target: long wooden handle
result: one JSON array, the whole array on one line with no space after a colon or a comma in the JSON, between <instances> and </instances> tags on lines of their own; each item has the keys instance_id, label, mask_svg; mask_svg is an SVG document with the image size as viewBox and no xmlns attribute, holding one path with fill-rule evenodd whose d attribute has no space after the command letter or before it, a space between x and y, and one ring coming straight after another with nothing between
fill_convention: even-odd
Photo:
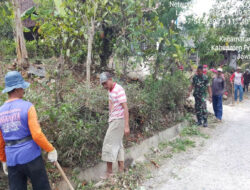
<instances>
[{"instance_id":1,"label":"long wooden handle","mask_svg":"<svg viewBox=\"0 0 250 190\"><path fill-rule=\"evenodd\" d=\"M70 190L74 190L73 186L72 185L68 179L66 175L58 162L56 161L55 163L62 176L67 183L70 189Z\"/></svg>"}]
</instances>

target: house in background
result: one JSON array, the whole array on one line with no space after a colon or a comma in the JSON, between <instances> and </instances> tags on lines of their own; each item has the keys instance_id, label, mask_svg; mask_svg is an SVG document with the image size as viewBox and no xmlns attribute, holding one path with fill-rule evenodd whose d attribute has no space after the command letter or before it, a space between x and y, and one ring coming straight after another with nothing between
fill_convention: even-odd
<instances>
[{"instance_id":1,"label":"house in background","mask_svg":"<svg viewBox=\"0 0 250 190\"><path fill-rule=\"evenodd\" d=\"M237 63L238 59L237 58L239 54L239 52L237 51L233 51L229 50L225 51L226 50L221 50L220 53L223 57L217 64L222 66L223 65L227 65L231 67L232 68L236 69L237 67ZM189 39L187 35L183 34L184 38L184 47L189 50L190 49L194 49L196 50L195 52L190 54L189 56L189 60L193 63L197 65L201 64L200 63L200 58L198 52L196 49L195 45L192 39ZM214 66L212 65L216 63L211 63L210 66Z\"/></svg>"},{"instance_id":2,"label":"house in background","mask_svg":"<svg viewBox=\"0 0 250 190\"><path fill-rule=\"evenodd\" d=\"M236 69L237 67L237 60L238 52L236 51L223 51L221 52L224 56L224 59L221 65L228 65L232 68Z\"/></svg>"},{"instance_id":3,"label":"house in background","mask_svg":"<svg viewBox=\"0 0 250 190\"><path fill-rule=\"evenodd\" d=\"M31 32L24 32L24 36L26 40L34 40L37 35L36 34L38 33L34 32L33 31L34 26L35 28L36 22L32 20L29 18L22 21L23 26L31 30ZM20 0L20 10L21 14L22 14L29 9L35 6L36 5L33 0Z\"/></svg>"}]
</instances>

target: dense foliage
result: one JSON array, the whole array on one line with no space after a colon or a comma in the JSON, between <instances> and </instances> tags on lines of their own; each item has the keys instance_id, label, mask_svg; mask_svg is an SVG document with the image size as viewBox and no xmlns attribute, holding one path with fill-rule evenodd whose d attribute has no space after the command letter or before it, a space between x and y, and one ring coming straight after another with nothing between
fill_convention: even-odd
<instances>
[{"instance_id":1,"label":"dense foliage","mask_svg":"<svg viewBox=\"0 0 250 190\"><path fill-rule=\"evenodd\" d=\"M88 167L94 165L99 161L103 139L108 125L108 101L107 94L99 85L98 79L99 73L105 70L109 70L116 75L115 80L122 84L127 91L130 115L130 123L132 134L126 145L130 145L137 140L138 136L145 138L170 126L174 122L179 121L185 112L184 106L189 82L187 72L193 65L189 58L190 54L197 52L202 64L210 64L210 66L218 66L223 57L220 51L211 51L211 45L224 45L217 38L221 35L239 35L242 30L249 36L249 25L239 25L232 27L221 27L218 23L216 26L208 24L208 20L221 16L216 14L217 8L224 10L228 9L223 0L218 0L217 4L223 7L214 7L208 17L198 18L191 16L186 18L187 22L179 27L177 23L177 18L185 9L178 6L171 6L172 2L187 3L191 0L145 0L141 1L131 0L87 0L83 1L77 0L35 0L36 5L22 14L22 19L29 19L35 22L35 26L28 28L24 27L25 36L31 36L33 40L26 40L26 46L31 64L39 60L47 72L43 79L32 75L27 78L32 84L31 88L27 90L26 97L29 101L33 102L37 108L41 124L46 134L58 150L60 160L64 165ZM0 52L1 74L2 79L16 56L16 45L13 34L13 9L11 3L3 0L0 4ZM129 80L128 73L138 67L149 69L145 80L139 80L137 75L133 78L136 82ZM189 48L184 45L187 39L192 39L194 46ZM1 96L1 104L7 96ZM91 77L84 80L90 71ZM110 63L114 64L112 68L108 67ZM0 90L4 85L1 80ZM180 66L183 66L183 71L179 70ZM238 9L245 9L242 5Z\"/></svg>"}]
</instances>

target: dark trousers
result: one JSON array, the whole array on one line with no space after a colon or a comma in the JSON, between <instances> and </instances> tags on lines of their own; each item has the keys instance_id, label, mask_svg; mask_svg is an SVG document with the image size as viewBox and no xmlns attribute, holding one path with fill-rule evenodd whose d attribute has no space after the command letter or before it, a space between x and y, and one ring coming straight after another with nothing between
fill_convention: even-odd
<instances>
[{"instance_id":1,"label":"dark trousers","mask_svg":"<svg viewBox=\"0 0 250 190\"><path fill-rule=\"evenodd\" d=\"M244 90L243 88L244 92L248 92L248 89L249 83L244 83Z\"/></svg>"},{"instance_id":2,"label":"dark trousers","mask_svg":"<svg viewBox=\"0 0 250 190\"><path fill-rule=\"evenodd\" d=\"M207 109L206 101L205 97L201 97L203 96L199 97L195 97L195 108L197 119L199 123L203 123L201 122L207 123L207 116L208 118Z\"/></svg>"},{"instance_id":3,"label":"dark trousers","mask_svg":"<svg viewBox=\"0 0 250 190\"><path fill-rule=\"evenodd\" d=\"M30 179L32 184L33 190L51 190L44 164L43 160L41 156L39 156L39 157L32 161L26 164L18 165L17 165L13 167L8 167L8 174L9 184L10 190L27 190L27 181L28 177Z\"/></svg>"},{"instance_id":4,"label":"dark trousers","mask_svg":"<svg viewBox=\"0 0 250 190\"><path fill-rule=\"evenodd\" d=\"M222 104L223 96L221 95L217 96L214 96L212 97L213 107L215 115L215 117L221 120L222 118L223 110L223 106Z\"/></svg>"}]
</instances>

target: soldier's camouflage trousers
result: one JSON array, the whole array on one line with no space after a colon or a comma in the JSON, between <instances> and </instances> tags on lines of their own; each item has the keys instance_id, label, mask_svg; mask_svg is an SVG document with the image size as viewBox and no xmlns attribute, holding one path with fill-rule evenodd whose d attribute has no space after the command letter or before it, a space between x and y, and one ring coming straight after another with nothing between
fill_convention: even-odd
<instances>
[{"instance_id":1,"label":"soldier's camouflage trousers","mask_svg":"<svg viewBox=\"0 0 250 190\"><path fill-rule=\"evenodd\" d=\"M205 97L201 97L203 96L199 97L195 97L195 109L198 122L203 122L203 120L205 124L207 121L207 108L206 101Z\"/></svg>"}]
</instances>

